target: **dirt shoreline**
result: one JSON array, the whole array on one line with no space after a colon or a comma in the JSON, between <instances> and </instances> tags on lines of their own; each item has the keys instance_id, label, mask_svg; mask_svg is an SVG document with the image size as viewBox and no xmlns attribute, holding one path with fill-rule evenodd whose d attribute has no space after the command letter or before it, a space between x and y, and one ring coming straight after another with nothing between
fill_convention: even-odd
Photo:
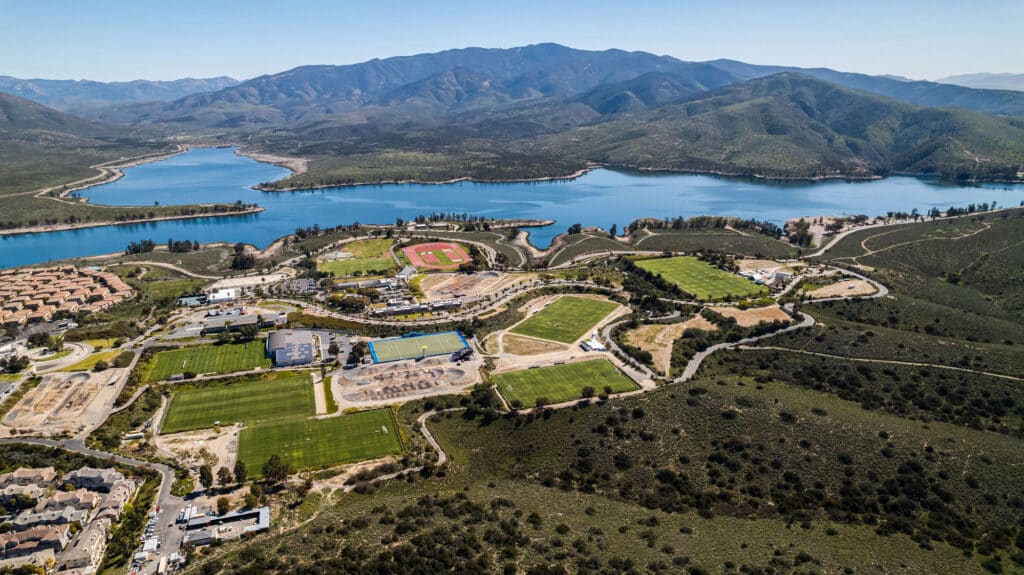
<instances>
[{"instance_id":1,"label":"dirt shoreline","mask_svg":"<svg viewBox=\"0 0 1024 575\"><path fill-rule=\"evenodd\" d=\"M97 186L103 185L117 181L124 176L123 169L134 167L144 164L165 160L184 153L196 146L178 144L178 150L140 156L123 160L116 160L95 165L90 167L101 171L98 175L88 179L73 182L56 197L60 199L66 199L69 194ZM40 190L34 194L36 198L69 184L63 184ZM88 203L88 197L78 198L78 203Z\"/></svg>"},{"instance_id":2,"label":"dirt shoreline","mask_svg":"<svg viewBox=\"0 0 1024 575\"><path fill-rule=\"evenodd\" d=\"M597 164L593 164L567 175L546 176L533 178L524 178L502 179L498 180L473 178L469 176L440 181L414 179L354 182L350 183L324 184L301 186L274 187L258 185L252 187L257 190L268 192L287 192L342 187L352 187L370 185L412 184L431 185L443 185L463 182L484 183L521 183L551 181L570 181L578 178L593 170L603 167Z\"/></svg>"},{"instance_id":3,"label":"dirt shoreline","mask_svg":"<svg viewBox=\"0 0 1024 575\"><path fill-rule=\"evenodd\" d=\"M273 155L247 150L242 146L238 146L234 153L237 155L247 157L257 162L273 164L291 171L293 173L289 177L305 173L308 169L309 160L305 158L299 158ZM258 185L251 187L254 189L262 189ZM261 190L262 191L273 191L271 190Z\"/></svg>"},{"instance_id":4,"label":"dirt shoreline","mask_svg":"<svg viewBox=\"0 0 1024 575\"><path fill-rule=\"evenodd\" d=\"M0 230L0 236L55 232L97 227L127 225L147 223L161 221L190 219L210 217L224 217L246 215L264 211L264 207L256 207L239 211L167 216L124 221L104 221L69 224L57 224L22 228L7 230Z\"/></svg>"}]
</instances>

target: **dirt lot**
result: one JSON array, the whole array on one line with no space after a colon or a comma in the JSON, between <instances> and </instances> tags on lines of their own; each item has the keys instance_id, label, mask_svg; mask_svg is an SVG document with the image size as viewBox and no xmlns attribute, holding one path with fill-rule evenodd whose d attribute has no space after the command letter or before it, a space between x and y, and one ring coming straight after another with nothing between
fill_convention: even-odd
<instances>
[{"instance_id":1,"label":"dirt lot","mask_svg":"<svg viewBox=\"0 0 1024 575\"><path fill-rule=\"evenodd\" d=\"M44 375L41 384L26 393L3 419L4 425L26 432L32 429L44 433L75 432L87 426L95 425L105 418L108 404L112 404L128 374L128 369L110 369L100 372L55 373Z\"/></svg>"},{"instance_id":2,"label":"dirt lot","mask_svg":"<svg viewBox=\"0 0 1024 575\"><path fill-rule=\"evenodd\" d=\"M473 274L459 274L455 273L431 274L421 280L420 285L427 300L445 299L455 297L475 297L499 293L503 290L517 284L532 281L537 277L533 274L519 274L513 275L492 271Z\"/></svg>"},{"instance_id":3,"label":"dirt lot","mask_svg":"<svg viewBox=\"0 0 1024 575\"><path fill-rule=\"evenodd\" d=\"M408 360L366 366L349 371L343 371L334 377L331 390L340 407L365 407L371 405L382 405L412 398L453 392L479 382L480 359L473 359L457 364L450 362L447 357L441 356L420 361Z\"/></svg>"},{"instance_id":4,"label":"dirt lot","mask_svg":"<svg viewBox=\"0 0 1024 575\"><path fill-rule=\"evenodd\" d=\"M821 298L843 296L850 296L869 295L875 293L875 288L869 283L863 280L857 279L850 279L831 284L809 292L805 292L809 298Z\"/></svg>"},{"instance_id":5,"label":"dirt lot","mask_svg":"<svg viewBox=\"0 0 1024 575\"><path fill-rule=\"evenodd\" d=\"M645 325L633 330L627 334L627 341L633 345L651 353L654 358L654 364L659 372L669 374L672 346L675 340L679 338L686 329L694 328L711 331L717 329L715 325L702 316L698 315L684 322L667 325Z\"/></svg>"},{"instance_id":6,"label":"dirt lot","mask_svg":"<svg viewBox=\"0 0 1024 575\"><path fill-rule=\"evenodd\" d=\"M535 355L557 351L563 351L568 348L566 345L553 342L518 336L506 333L503 337L503 348L505 353L516 355Z\"/></svg>"},{"instance_id":7,"label":"dirt lot","mask_svg":"<svg viewBox=\"0 0 1024 575\"><path fill-rule=\"evenodd\" d=\"M160 449L174 454L179 462L186 466L194 466L206 463L211 465L215 470L221 466L233 469L237 454L238 436L239 426L224 426L217 429L206 429L159 436L155 437L155 442Z\"/></svg>"},{"instance_id":8,"label":"dirt lot","mask_svg":"<svg viewBox=\"0 0 1024 575\"><path fill-rule=\"evenodd\" d=\"M769 322L777 320L786 321L793 319L787 314L777 305L766 307L754 308L743 310L733 307L715 307L714 311L724 316L735 318L738 325L746 327L756 325L762 321Z\"/></svg>"}]
</instances>

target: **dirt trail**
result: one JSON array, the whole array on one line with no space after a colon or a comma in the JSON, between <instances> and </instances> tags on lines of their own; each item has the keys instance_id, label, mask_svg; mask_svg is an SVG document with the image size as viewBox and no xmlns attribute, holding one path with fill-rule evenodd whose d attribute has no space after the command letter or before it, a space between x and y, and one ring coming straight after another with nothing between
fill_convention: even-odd
<instances>
[{"instance_id":1,"label":"dirt trail","mask_svg":"<svg viewBox=\"0 0 1024 575\"><path fill-rule=\"evenodd\" d=\"M857 256L850 257L836 258L838 260L847 259L853 262L860 267L867 267L860 263L859 258L870 256L902 246L929 241L956 241L968 238L988 230L991 228L991 224L986 221L979 222L983 227L980 229L954 237L936 237L922 238L898 243L875 249L868 247L867 242L874 239L897 232L898 228L870 236L861 241L860 246L865 252Z\"/></svg>"},{"instance_id":2,"label":"dirt trail","mask_svg":"<svg viewBox=\"0 0 1024 575\"><path fill-rule=\"evenodd\" d=\"M867 363L877 363L942 369L1006 379L1020 382L1024 379L1009 375L938 364L881 359L849 357L775 346L749 346L743 345L738 349L757 350L774 350L848 361Z\"/></svg>"}]
</instances>

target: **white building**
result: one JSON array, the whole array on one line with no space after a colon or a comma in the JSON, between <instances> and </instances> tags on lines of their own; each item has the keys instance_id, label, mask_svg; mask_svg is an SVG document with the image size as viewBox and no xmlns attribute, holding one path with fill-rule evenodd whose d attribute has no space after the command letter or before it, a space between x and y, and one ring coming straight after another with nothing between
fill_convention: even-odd
<instances>
[{"instance_id":1,"label":"white building","mask_svg":"<svg viewBox=\"0 0 1024 575\"><path fill-rule=\"evenodd\" d=\"M236 288L228 288L224 289L220 289L213 292L208 296L207 303L214 304L225 303L235 301L238 295Z\"/></svg>"}]
</instances>

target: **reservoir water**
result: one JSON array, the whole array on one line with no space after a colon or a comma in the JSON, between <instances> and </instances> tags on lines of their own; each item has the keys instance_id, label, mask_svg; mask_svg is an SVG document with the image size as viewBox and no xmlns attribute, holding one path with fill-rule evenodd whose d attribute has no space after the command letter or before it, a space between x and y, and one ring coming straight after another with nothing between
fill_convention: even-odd
<instances>
[{"instance_id":1,"label":"reservoir water","mask_svg":"<svg viewBox=\"0 0 1024 575\"><path fill-rule=\"evenodd\" d=\"M126 169L121 180L82 191L95 204L144 206L201 203L257 202L266 211L245 216L166 221L55 232L0 236L0 268L121 251L130 242L148 238L162 244L169 238L181 240L244 242L261 247L299 227L317 224L323 227L355 223L393 223L396 218L410 219L435 212L454 212L496 218L553 219L556 225L530 229L532 243L543 248L573 223L621 228L639 217L718 215L772 220L780 224L790 217L853 214L881 215L889 211L917 211L995 201L1001 206L1015 206L1024 201L1024 185L992 184L961 186L911 177L894 177L868 182L771 182L697 175L640 174L601 169L569 181L504 183L400 184L370 185L290 192L262 192L251 189L252 185L285 177L289 171L276 166L260 163L223 149L198 149L161 161Z\"/></svg>"}]
</instances>

